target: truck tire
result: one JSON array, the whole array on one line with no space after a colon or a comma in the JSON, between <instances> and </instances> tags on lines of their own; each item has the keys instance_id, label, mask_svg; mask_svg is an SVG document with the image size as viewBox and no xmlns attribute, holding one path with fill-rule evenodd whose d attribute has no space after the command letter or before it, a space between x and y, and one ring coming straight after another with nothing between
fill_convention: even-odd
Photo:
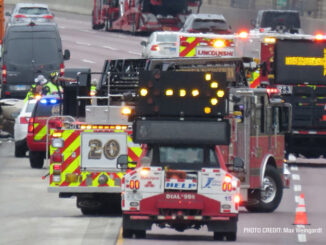
<instances>
[{"instance_id":1,"label":"truck tire","mask_svg":"<svg viewBox=\"0 0 326 245\"><path fill-rule=\"evenodd\" d=\"M98 214L98 210L97 209L85 208L80 208L83 215L94 215Z\"/></svg>"},{"instance_id":2,"label":"truck tire","mask_svg":"<svg viewBox=\"0 0 326 245\"><path fill-rule=\"evenodd\" d=\"M227 242L228 241L236 241L237 236L236 232L228 232L226 233L225 234Z\"/></svg>"},{"instance_id":3,"label":"truck tire","mask_svg":"<svg viewBox=\"0 0 326 245\"><path fill-rule=\"evenodd\" d=\"M137 239L142 239L146 238L146 231L144 230L137 230L134 232Z\"/></svg>"},{"instance_id":4,"label":"truck tire","mask_svg":"<svg viewBox=\"0 0 326 245\"><path fill-rule=\"evenodd\" d=\"M15 142L15 157L20 158L21 158L26 156L26 152L27 150L25 145L20 142Z\"/></svg>"},{"instance_id":5,"label":"truck tire","mask_svg":"<svg viewBox=\"0 0 326 245\"><path fill-rule=\"evenodd\" d=\"M122 227L122 237L125 238L132 238L134 233L138 239L139 238L141 237L138 237L137 236L138 233L138 236L141 235L141 234L134 230L127 228L130 227L130 224L129 225L127 224L131 222L130 221L130 219L128 215L123 214ZM146 237L146 232L145 235Z\"/></svg>"},{"instance_id":6,"label":"truck tire","mask_svg":"<svg viewBox=\"0 0 326 245\"><path fill-rule=\"evenodd\" d=\"M264 190L260 190L260 199L259 199L257 204L248 206L246 207L248 211L255 212L273 212L279 205L281 201L283 193L283 185L281 177L276 168L267 165L264 178Z\"/></svg>"},{"instance_id":7,"label":"truck tire","mask_svg":"<svg viewBox=\"0 0 326 245\"><path fill-rule=\"evenodd\" d=\"M213 239L217 241L223 241L224 237L224 233L222 232L214 232Z\"/></svg>"},{"instance_id":8,"label":"truck tire","mask_svg":"<svg viewBox=\"0 0 326 245\"><path fill-rule=\"evenodd\" d=\"M30 151L29 156L30 164L31 168L36 168L38 169L43 168L44 162L44 152L42 152Z\"/></svg>"}]
</instances>

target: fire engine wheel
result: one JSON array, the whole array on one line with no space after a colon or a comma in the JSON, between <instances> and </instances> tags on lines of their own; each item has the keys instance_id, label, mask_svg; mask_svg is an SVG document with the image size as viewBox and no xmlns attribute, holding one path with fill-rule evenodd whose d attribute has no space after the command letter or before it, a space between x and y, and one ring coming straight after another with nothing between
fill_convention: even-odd
<instances>
[{"instance_id":1,"label":"fire engine wheel","mask_svg":"<svg viewBox=\"0 0 326 245\"><path fill-rule=\"evenodd\" d=\"M278 173L277 169L271 166L267 166L265 174L263 181L263 190L260 191L260 197L259 202L255 205L246 207L249 211L258 212L273 212L279 205L282 198L283 192L283 187L282 180L279 173Z\"/></svg>"},{"instance_id":2,"label":"fire engine wheel","mask_svg":"<svg viewBox=\"0 0 326 245\"><path fill-rule=\"evenodd\" d=\"M30 164L31 168L39 168L37 169L43 168L44 162L44 152L29 151L31 152L29 152L29 156Z\"/></svg>"},{"instance_id":3,"label":"fire engine wheel","mask_svg":"<svg viewBox=\"0 0 326 245\"><path fill-rule=\"evenodd\" d=\"M213 239L219 241L223 241L225 236L227 241L236 241L236 232L214 232L214 234Z\"/></svg>"}]
</instances>

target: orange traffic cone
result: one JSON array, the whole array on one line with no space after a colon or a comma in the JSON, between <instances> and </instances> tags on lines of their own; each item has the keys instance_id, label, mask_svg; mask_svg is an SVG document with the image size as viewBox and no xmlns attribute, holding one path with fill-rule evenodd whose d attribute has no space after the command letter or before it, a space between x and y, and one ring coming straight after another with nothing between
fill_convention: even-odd
<instances>
[{"instance_id":1,"label":"orange traffic cone","mask_svg":"<svg viewBox=\"0 0 326 245\"><path fill-rule=\"evenodd\" d=\"M304 197L303 192L300 196L298 206L296 209L296 213L295 220L294 224L297 225L308 225L307 218L306 210L304 201Z\"/></svg>"}]
</instances>

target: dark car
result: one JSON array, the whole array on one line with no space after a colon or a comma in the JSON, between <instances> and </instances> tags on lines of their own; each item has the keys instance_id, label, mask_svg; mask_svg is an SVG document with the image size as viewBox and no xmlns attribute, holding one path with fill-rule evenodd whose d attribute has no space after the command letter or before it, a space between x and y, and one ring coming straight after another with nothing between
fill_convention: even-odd
<instances>
[{"instance_id":1,"label":"dark car","mask_svg":"<svg viewBox=\"0 0 326 245\"><path fill-rule=\"evenodd\" d=\"M299 12L294 10L259 10L257 16L256 21L252 20L252 24L257 32L268 32L273 31L271 32L288 33L303 33L301 28L300 17Z\"/></svg>"},{"instance_id":2,"label":"dark car","mask_svg":"<svg viewBox=\"0 0 326 245\"><path fill-rule=\"evenodd\" d=\"M200 33L206 33L225 34L231 34L231 29L223 15L217 14L192 14L187 17L187 18L184 25L180 30L181 32Z\"/></svg>"},{"instance_id":3,"label":"dark car","mask_svg":"<svg viewBox=\"0 0 326 245\"><path fill-rule=\"evenodd\" d=\"M7 28L3 42L1 63L2 65L2 74L1 81L2 85L1 98L24 98L34 81L34 78L39 74L46 76L55 71L63 72L64 66L64 60L68 60L70 58L70 54L69 50L65 50L64 55L62 52L62 44L57 25L54 23L43 24L31 22L28 25L24 24L11 25Z\"/></svg>"}]
</instances>

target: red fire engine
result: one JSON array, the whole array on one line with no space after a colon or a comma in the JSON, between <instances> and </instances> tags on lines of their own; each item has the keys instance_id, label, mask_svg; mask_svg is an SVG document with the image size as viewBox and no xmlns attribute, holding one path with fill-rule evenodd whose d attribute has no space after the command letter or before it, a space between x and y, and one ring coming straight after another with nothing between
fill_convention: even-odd
<instances>
[{"instance_id":1,"label":"red fire engine","mask_svg":"<svg viewBox=\"0 0 326 245\"><path fill-rule=\"evenodd\" d=\"M192 12L197 12L198 14L202 0L177 0L179 1L171 0L94 0L94 5L92 13L92 27L94 30L105 28L106 31L120 30L125 31L129 31L133 33L138 32L150 32L162 30L167 30L176 31L180 29L185 21L186 17Z\"/></svg>"},{"instance_id":2,"label":"red fire engine","mask_svg":"<svg viewBox=\"0 0 326 245\"><path fill-rule=\"evenodd\" d=\"M325 67L324 63L326 43L324 35L283 34L277 33L267 33L263 34L251 34L246 38L243 39L239 38L236 42L236 54L255 58L257 63L260 64L260 69L253 73L250 88L272 86L279 88L281 94L281 98L286 102L292 105L293 111L291 120L292 130L286 136L285 141L287 154L303 155L311 158L318 157L325 154L324 146L326 142L326 90Z\"/></svg>"}]
</instances>

